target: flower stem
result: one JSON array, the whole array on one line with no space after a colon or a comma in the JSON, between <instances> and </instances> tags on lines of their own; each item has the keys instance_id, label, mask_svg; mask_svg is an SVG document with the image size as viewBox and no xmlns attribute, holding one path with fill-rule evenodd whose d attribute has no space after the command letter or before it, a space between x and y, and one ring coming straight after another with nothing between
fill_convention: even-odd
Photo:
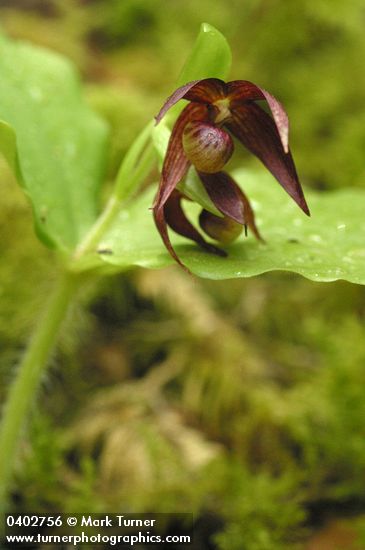
<instances>
[{"instance_id":1,"label":"flower stem","mask_svg":"<svg viewBox=\"0 0 365 550\"><path fill-rule=\"evenodd\" d=\"M23 425L41 380L41 376L45 369L49 355L55 343L60 326L65 316L72 297L80 285L81 277L68 273L64 273L51 297L44 314L35 330L28 347L16 373L15 379L10 389L9 396L3 411L3 417L0 432L0 512L4 512L7 505L7 496L11 485L14 462L17 449L17 445Z\"/></svg>"},{"instance_id":2,"label":"flower stem","mask_svg":"<svg viewBox=\"0 0 365 550\"><path fill-rule=\"evenodd\" d=\"M121 208L120 200L119 200L113 195L112 195L98 219L86 236L76 249L72 261L75 264L87 251L96 252L96 248L102 236L108 228L119 212Z\"/></svg>"},{"instance_id":3,"label":"flower stem","mask_svg":"<svg viewBox=\"0 0 365 550\"><path fill-rule=\"evenodd\" d=\"M155 154L152 146L147 147L142 156L139 164L129 176L128 185L130 189L125 189L122 193L120 189L118 194L112 194L101 215L83 240L76 249L70 264L71 269L75 270L77 266L78 261L89 252L95 253L97 246L105 233L111 225L121 210L123 201L127 199L131 189L136 188L145 178L155 162Z\"/></svg>"},{"instance_id":4,"label":"flower stem","mask_svg":"<svg viewBox=\"0 0 365 550\"><path fill-rule=\"evenodd\" d=\"M149 172L155 160L154 150L151 144L147 144L152 128L151 122L141 133L129 151L118 175L115 191L110 198L104 210L73 254L49 302L44 315L40 320L18 369L3 411L2 423L0 429L0 514L5 512L7 505L8 494L12 481L14 459L16 455L18 441L28 412L39 385L51 351L55 343L60 326L65 316L72 298L84 279L81 273L77 274L77 267L89 252L95 253L100 240L120 212L122 201L126 200ZM86 271L96 266L92 263L87 265Z\"/></svg>"}]
</instances>

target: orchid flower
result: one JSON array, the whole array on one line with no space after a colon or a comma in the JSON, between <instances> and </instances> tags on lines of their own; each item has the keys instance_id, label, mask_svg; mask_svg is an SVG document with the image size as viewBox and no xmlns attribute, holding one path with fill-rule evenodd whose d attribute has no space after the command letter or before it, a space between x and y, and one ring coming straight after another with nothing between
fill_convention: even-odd
<instances>
[{"instance_id":1,"label":"orchid flower","mask_svg":"<svg viewBox=\"0 0 365 550\"><path fill-rule=\"evenodd\" d=\"M224 251L207 241L186 217L181 205L184 195L176 189L192 164L211 200L222 216L217 216L204 209L199 218L200 228L214 240L226 244L236 239L244 227L247 233L247 225L257 238L262 240L255 223L253 211L246 196L231 176L222 170L234 152L233 135L252 153L257 156L304 212L309 216L309 212L288 145L288 118L282 106L269 92L250 82L239 80L226 83L216 77L190 82L178 88L166 101L156 118L157 125L168 110L181 99L190 101L178 117L172 130L164 162L158 191L153 207L155 223L166 247L173 258L186 269L172 246L168 233L167 226L177 233L194 241L206 250L221 255L227 255ZM272 117L255 102L265 100Z\"/></svg>"}]
</instances>

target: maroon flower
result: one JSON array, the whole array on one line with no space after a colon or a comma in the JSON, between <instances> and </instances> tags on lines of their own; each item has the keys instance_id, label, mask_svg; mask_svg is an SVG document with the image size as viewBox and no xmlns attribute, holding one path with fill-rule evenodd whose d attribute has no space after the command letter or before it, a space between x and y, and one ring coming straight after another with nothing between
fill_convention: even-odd
<instances>
[{"instance_id":1,"label":"maroon flower","mask_svg":"<svg viewBox=\"0 0 365 550\"><path fill-rule=\"evenodd\" d=\"M261 239L254 220L254 215L248 200L240 188L230 176L221 170L232 155L234 147L231 133L251 152L258 157L303 211L309 216L309 210L302 191L288 144L288 118L282 106L270 93L248 81L234 81L227 83L214 78L191 82L177 89L167 100L156 118L156 123L160 122L168 109L181 99L190 100L189 104L184 108L173 127L164 162L158 191L153 207L154 217L157 228L171 256L186 269L172 247L168 234L167 225L177 233L194 241L206 250L221 255L227 255L224 251L207 242L186 217L181 206L182 194L175 188L184 177L190 165L194 166L210 198L223 217L219 217L203 209L199 219L200 227L212 238L225 244L235 239L243 229L249 227L257 238ZM265 100L271 112L272 117L257 104L257 100Z\"/></svg>"}]
</instances>

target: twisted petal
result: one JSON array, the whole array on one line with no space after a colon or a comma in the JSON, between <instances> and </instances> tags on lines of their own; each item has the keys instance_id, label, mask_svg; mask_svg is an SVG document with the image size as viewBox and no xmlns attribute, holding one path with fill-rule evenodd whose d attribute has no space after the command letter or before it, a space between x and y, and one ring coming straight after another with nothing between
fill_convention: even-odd
<instances>
[{"instance_id":1,"label":"twisted petal","mask_svg":"<svg viewBox=\"0 0 365 550\"><path fill-rule=\"evenodd\" d=\"M190 165L183 151L182 136L186 124L191 120L206 120L208 115L207 105L192 103L186 106L175 123L169 142L163 166L159 188L153 206L153 212L156 225L166 247L171 255L184 269L188 271L186 267L181 262L173 248L168 235L167 224L178 233L191 239L212 252L219 253L222 255L222 251L213 246L206 243L202 236L196 231L184 215L180 205L181 196L175 189L177 184L181 181Z\"/></svg>"},{"instance_id":2,"label":"twisted petal","mask_svg":"<svg viewBox=\"0 0 365 550\"><path fill-rule=\"evenodd\" d=\"M288 117L281 103L272 95L264 89L248 81L240 80L230 82L226 85L227 93L230 100L232 110L235 110L243 101L256 100L266 100L272 114L285 152L289 151L288 137L289 129L289 124Z\"/></svg>"},{"instance_id":3,"label":"twisted petal","mask_svg":"<svg viewBox=\"0 0 365 550\"><path fill-rule=\"evenodd\" d=\"M271 117L260 107L254 103L236 105L235 111L232 111L232 119L226 123L226 127L243 143L248 150L258 157L305 213L309 216L309 212L290 151L285 154L278 132L277 127Z\"/></svg>"},{"instance_id":4,"label":"twisted petal","mask_svg":"<svg viewBox=\"0 0 365 550\"><path fill-rule=\"evenodd\" d=\"M248 199L242 190L237 186L240 192L242 201L244 206L245 222L245 227L248 226L251 230L257 239L263 242L265 242L260 233L256 225L255 220L254 213L252 209Z\"/></svg>"},{"instance_id":5,"label":"twisted petal","mask_svg":"<svg viewBox=\"0 0 365 550\"><path fill-rule=\"evenodd\" d=\"M169 109L181 99L186 99L198 103L210 104L217 100L226 97L226 85L223 81L213 78L208 79L203 79L190 82L178 88L166 101L158 114L155 118L157 125Z\"/></svg>"},{"instance_id":6,"label":"twisted petal","mask_svg":"<svg viewBox=\"0 0 365 550\"><path fill-rule=\"evenodd\" d=\"M263 240L256 226L253 211L246 196L238 185L228 173L220 172L213 174L206 174L199 172L199 176L210 198L220 212L239 223L243 225L248 226L259 240Z\"/></svg>"},{"instance_id":7,"label":"twisted petal","mask_svg":"<svg viewBox=\"0 0 365 550\"><path fill-rule=\"evenodd\" d=\"M243 225L246 223L244 210L244 206L241 199L240 189L231 177L226 172L219 172L212 174L198 172L200 178L209 196L214 204L221 213L229 217Z\"/></svg>"},{"instance_id":8,"label":"twisted petal","mask_svg":"<svg viewBox=\"0 0 365 550\"><path fill-rule=\"evenodd\" d=\"M194 227L186 217L181 205L183 195L175 189L162 209L154 210L154 217L156 225L167 249L170 254L175 260L181 266L188 272L190 272L177 255L170 241L167 229L167 225L177 233L187 238L192 240L206 250L221 256L226 256L226 252L211 244L206 242L202 236Z\"/></svg>"},{"instance_id":9,"label":"twisted petal","mask_svg":"<svg viewBox=\"0 0 365 550\"><path fill-rule=\"evenodd\" d=\"M176 186L182 179L188 170L190 163L186 157L183 149L182 138L184 129L187 123L192 120L206 120L208 112L206 106L192 103L186 106L178 118L175 124L171 134L163 166L158 192L154 202L153 208L161 208L165 203Z\"/></svg>"},{"instance_id":10,"label":"twisted petal","mask_svg":"<svg viewBox=\"0 0 365 550\"><path fill-rule=\"evenodd\" d=\"M173 248L168 234L165 216L165 209L164 207L154 210L153 213L156 226L165 245L167 249L170 254L175 260L178 263L186 270L186 267L182 263Z\"/></svg>"},{"instance_id":11,"label":"twisted petal","mask_svg":"<svg viewBox=\"0 0 365 550\"><path fill-rule=\"evenodd\" d=\"M199 232L194 227L186 217L181 205L181 201L184 197L181 193L175 190L167 202L164 208L165 212L165 220L169 227L179 234L195 242L205 249L221 256L226 256L226 253L222 250L211 244L206 242Z\"/></svg>"}]
</instances>

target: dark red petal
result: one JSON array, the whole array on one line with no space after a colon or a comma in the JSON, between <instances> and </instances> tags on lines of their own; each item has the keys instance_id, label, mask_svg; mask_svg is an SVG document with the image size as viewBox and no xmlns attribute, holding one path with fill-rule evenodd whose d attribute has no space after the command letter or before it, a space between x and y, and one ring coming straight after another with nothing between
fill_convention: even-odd
<instances>
[{"instance_id":1,"label":"dark red petal","mask_svg":"<svg viewBox=\"0 0 365 550\"><path fill-rule=\"evenodd\" d=\"M226 172L220 172L208 174L207 173L197 172L210 198L219 211L223 214L233 219L239 223L244 225L246 223L243 202L242 204L240 190L232 178Z\"/></svg>"},{"instance_id":2,"label":"dark red petal","mask_svg":"<svg viewBox=\"0 0 365 550\"><path fill-rule=\"evenodd\" d=\"M290 151L285 153L279 136L277 128L272 118L260 107L254 103L238 105L232 113L232 119L225 125L247 148L251 152L258 157L279 182L282 186L307 215L310 215L296 171L295 166Z\"/></svg>"},{"instance_id":3,"label":"dark red petal","mask_svg":"<svg viewBox=\"0 0 365 550\"><path fill-rule=\"evenodd\" d=\"M188 272L190 272L185 265L181 261L173 248L168 234L166 222L165 217L165 212L164 207L157 208L159 209L154 209L153 213L156 226L169 253L181 267Z\"/></svg>"},{"instance_id":4,"label":"dark red petal","mask_svg":"<svg viewBox=\"0 0 365 550\"><path fill-rule=\"evenodd\" d=\"M272 95L264 89L248 81L238 80L227 83L227 94L231 102L231 109L234 109L244 101L253 100L266 100L270 108L285 152L288 152L289 148L288 142L289 124L288 117L281 103Z\"/></svg>"},{"instance_id":5,"label":"dark red petal","mask_svg":"<svg viewBox=\"0 0 365 550\"><path fill-rule=\"evenodd\" d=\"M214 78L210 78L199 81L185 94L184 98L191 101L201 103L212 103L227 96L226 89L226 83L219 79Z\"/></svg>"},{"instance_id":6,"label":"dark red petal","mask_svg":"<svg viewBox=\"0 0 365 550\"><path fill-rule=\"evenodd\" d=\"M158 192L155 199L153 208L157 208L163 206L174 189L184 176L190 164L184 153L182 141L182 134L187 123L191 120L205 120L208 115L208 111L205 105L193 104L193 103L186 106L178 118L173 128L170 138L163 166Z\"/></svg>"},{"instance_id":7,"label":"dark red petal","mask_svg":"<svg viewBox=\"0 0 365 550\"><path fill-rule=\"evenodd\" d=\"M241 198L243 202L245 218L247 226L249 227L257 239L263 242L265 242L260 233L256 225L255 220L254 213L252 209L248 199L242 190L239 188L241 194ZM246 235L247 237L247 233L246 231Z\"/></svg>"},{"instance_id":8,"label":"dark red petal","mask_svg":"<svg viewBox=\"0 0 365 550\"><path fill-rule=\"evenodd\" d=\"M226 257L226 253L222 250L209 243L207 243L197 230L192 225L186 217L182 209L181 204L182 195L176 189L171 195L165 205L153 210L154 218L157 228L168 251L178 264L186 271L190 273L189 269L185 266L177 255L171 243L168 233L167 224L177 233L192 240L208 251Z\"/></svg>"},{"instance_id":9,"label":"dark red petal","mask_svg":"<svg viewBox=\"0 0 365 550\"><path fill-rule=\"evenodd\" d=\"M221 256L226 256L225 252L211 244L206 242L202 236L194 227L186 217L181 205L181 201L183 197L181 193L175 190L170 197L164 207L165 220L169 227L179 234L195 242L205 249Z\"/></svg>"},{"instance_id":10,"label":"dark red petal","mask_svg":"<svg viewBox=\"0 0 365 550\"><path fill-rule=\"evenodd\" d=\"M199 176L202 181L207 192L212 201L220 212L241 224L247 225L252 231L258 240L263 240L256 226L253 211L246 196L238 185L229 174L222 172L210 174L199 173Z\"/></svg>"},{"instance_id":11,"label":"dark red petal","mask_svg":"<svg viewBox=\"0 0 365 550\"><path fill-rule=\"evenodd\" d=\"M225 83L218 79L210 78L212 79L203 79L190 82L178 88L166 101L158 114L155 118L157 125L169 109L181 99L185 99L199 103L211 103L216 100L225 97Z\"/></svg>"}]
</instances>

